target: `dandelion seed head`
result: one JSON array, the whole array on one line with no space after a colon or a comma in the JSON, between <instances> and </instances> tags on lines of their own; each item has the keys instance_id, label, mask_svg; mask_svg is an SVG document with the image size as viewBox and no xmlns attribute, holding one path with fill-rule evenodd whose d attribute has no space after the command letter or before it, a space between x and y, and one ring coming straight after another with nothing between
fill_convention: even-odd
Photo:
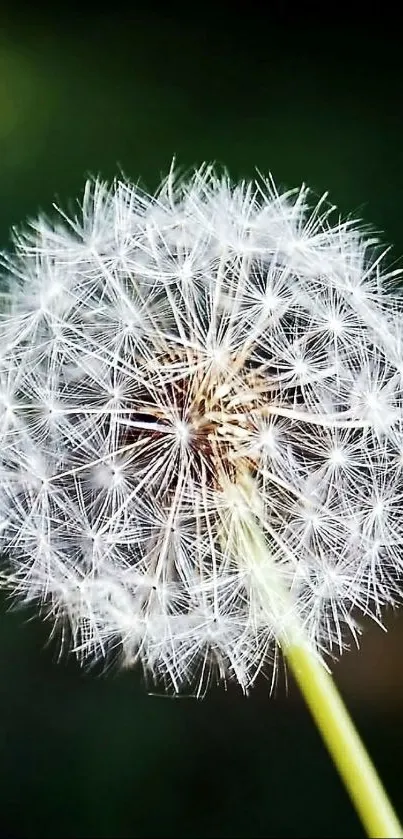
<instances>
[{"instance_id":1,"label":"dandelion seed head","mask_svg":"<svg viewBox=\"0 0 403 839\"><path fill-rule=\"evenodd\" d=\"M175 691L204 692L211 678L237 681L245 692L274 664L291 627L298 625L318 654L339 654L350 637L358 638L360 613L380 621L383 607L399 601L402 569L403 507L402 299L396 289L397 271L386 268L385 253L371 233L356 221L334 221L326 196L313 203L307 188L280 193L270 178L235 184L206 164L184 179L173 169L154 196L127 182L88 181L75 216L55 209L55 220L42 217L14 233L14 251L1 257L8 291L0 325L0 542L3 556L1 578L19 602L33 602L62 633L82 663L116 658L124 668L138 663L152 680L165 682Z\"/></svg>"}]
</instances>

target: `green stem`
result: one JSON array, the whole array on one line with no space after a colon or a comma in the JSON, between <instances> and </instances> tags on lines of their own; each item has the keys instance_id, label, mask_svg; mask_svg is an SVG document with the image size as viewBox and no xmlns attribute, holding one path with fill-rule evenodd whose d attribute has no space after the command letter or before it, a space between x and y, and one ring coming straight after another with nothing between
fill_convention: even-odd
<instances>
[{"instance_id":1,"label":"green stem","mask_svg":"<svg viewBox=\"0 0 403 839\"><path fill-rule=\"evenodd\" d=\"M299 620L297 611L290 598L281 570L273 560L259 524L259 501L252 482L245 477L240 483L227 488L228 498L232 503L236 502L238 509L227 531L227 545L248 573L253 597L267 615L268 622L276 625L276 633L283 653L291 669L318 728L369 837L376 839L402 839L403 832L376 771L332 679L309 641Z\"/></svg>"},{"instance_id":2,"label":"green stem","mask_svg":"<svg viewBox=\"0 0 403 839\"><path fill-rule=\"evenodd\" d=\"M375 768L364 746L332 679L321 662L309 649L302 646L289 644L283 650L285 656L325 743L338 770L369 837L376 839L398 839L403 836L403 832Z\"/></svg>"}]
</instances>

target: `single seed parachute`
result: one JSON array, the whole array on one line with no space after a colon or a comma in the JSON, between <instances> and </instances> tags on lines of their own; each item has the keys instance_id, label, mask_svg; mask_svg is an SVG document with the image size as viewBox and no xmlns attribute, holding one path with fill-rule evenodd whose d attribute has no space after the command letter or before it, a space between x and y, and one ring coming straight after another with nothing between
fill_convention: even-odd
<instances>
[{"instance_id":1,"label":"single seed parachute","mask_svg":"<svg viewBox=\"0 0 403 839\"><path fill-rule=\"evenodd\" d=\"M175 692L194 686L201 692L211 676L237 681L246 692L297 626L317 654L338 653L351 637L358 638L360 613L380 621L382 607L399 601L403 559L403 383L402 299L396 289L399 272L384 269L384 254L374 237L354 221L334 221L324 196L311 210L307 188L279 193L270 178L236 184L206 165L184 178L172 170L155 196L125 181L88 181L77 216L42 217L14 233L14 252L3 255L4 306L0 321L0 513L1 581L19 602L35 602L46 617L69 630L71 646L83 662L104 659L114 652L124 666L139 662L153 679L167 682Z\"/></svg>"}]
</instances>

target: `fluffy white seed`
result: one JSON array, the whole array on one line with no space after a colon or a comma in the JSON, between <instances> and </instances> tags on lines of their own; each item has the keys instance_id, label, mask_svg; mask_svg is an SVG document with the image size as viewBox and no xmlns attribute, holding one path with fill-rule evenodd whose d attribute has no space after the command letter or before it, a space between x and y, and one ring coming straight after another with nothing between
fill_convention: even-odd
<instances>
[{"instance_id":1,"label":"fluffy white seed","mask_svg":"<svg viewBox=\"0 0 403 839\"><path fill-rule=\"evenodd\" d=\"M356 639L360 612L379 621L382 607L398 600L402 567L403 509L402 300L394 288L397 272L387 272L376 241L354 221L333 223L324 197L310 210L308 189L279 194L271 180L234 184L207 165L181 181L172 170L155 197L126 182L87 182L77 218L41 219L15 234L15 252L2 258L8 291L0 325L0 543L3 555L2 580L20 601L35 601L51 619L69 627L71 644L82 661L104 659L114 649L125 666L140 662L154 680L165 679L176 691L193 686L203 691L211 674L236 680L246 692L267 662L275 660L289 621L296 619L320 654L344 648L346 630ZM264 539L265 561L256 568L240 536L250 516Z\"/></svg>"}]
</instances>

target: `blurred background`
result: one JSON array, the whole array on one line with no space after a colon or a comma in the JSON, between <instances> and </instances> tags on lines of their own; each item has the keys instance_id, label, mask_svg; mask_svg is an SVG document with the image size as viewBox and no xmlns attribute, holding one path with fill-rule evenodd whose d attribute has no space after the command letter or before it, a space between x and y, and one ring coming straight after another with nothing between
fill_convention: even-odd
<instances>
[{"instance_id":1,"label":"blurred background","mask_svg":"<svg viewBox=\"0 0 403 839\"><path fill-rule=\"evenodd\" d=\"M396 258L403 254L403 113L400 33L344 21L310 25L308 20L288 19L277 2L266 15L247 8L228 17L208 8L149 10L133 2L130 15L117 7L108 13L61 6L52 16L2 5L0 43L0 245L7 248L10 227L59 201L66 208L80 193L88 173L110 178L122 172L153 190L174 156L185 168L211 159L227 166L234 178L253 176L256 167L290 188L305 181L318 195L327 189L342 213L353 212L381 229ZM6 837L294 837L363 836L363 831L293 683L281 676L273 697L269 697L270 683L261 681L247 700L235 688L211 690L203 701L148 696L140 673L83 674L73 660L58 662L56 644L47 644L47 628L26 612L10 613L4 600L0 614L0 835ZM403 619L390 614L388 635L377 628L367 628L360 651L352 650L334 668L335 677L397 809L403 819Z\"/></svg>"}]
</instances>

